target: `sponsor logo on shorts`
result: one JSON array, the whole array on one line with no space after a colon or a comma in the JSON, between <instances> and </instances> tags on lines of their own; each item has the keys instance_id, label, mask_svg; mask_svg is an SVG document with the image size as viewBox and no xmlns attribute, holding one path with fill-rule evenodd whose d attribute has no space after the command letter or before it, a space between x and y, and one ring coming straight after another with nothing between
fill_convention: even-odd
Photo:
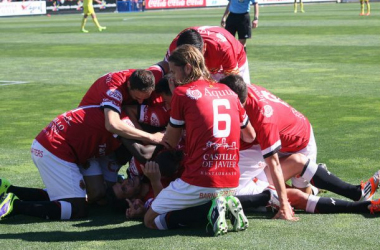
<instances>
[{"instance_id":1,"label":"sponsor logo on shorts","mask_svg":"<svg viewBox=\"0 0 380 250\"><path fill-rule=\"evenodd\" d=\"M207 193L199 193L199 198L204 199L213 199L220 196L228 196L235 195L236 190L232 189L233 190L227 190L219 192Z\"/></svg>"},{"instance_id":2,"label":"sponsor logo on shorts","mask_svg":"<svg viewBox=\"0 0 380 250\"><path fill-rule=\"evenodd\" d=\"M37 157L38 157L42 158L43 156L43 152L44 151L33 148L31 148L31 154Z\"/></svg>"}]
</instances>

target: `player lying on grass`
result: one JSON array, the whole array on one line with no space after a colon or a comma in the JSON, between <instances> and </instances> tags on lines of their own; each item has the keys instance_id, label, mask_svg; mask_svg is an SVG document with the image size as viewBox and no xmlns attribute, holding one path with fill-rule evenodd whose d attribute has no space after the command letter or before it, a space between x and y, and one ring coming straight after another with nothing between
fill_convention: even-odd
<instances>
[{"instance_id":1,"label":"player lying on grass","mask_svg":"<svg viewBox=\"0 0 380 250\"><path fill-rule=\"evenodd\" d=\"M296 209L303 210L310 213L322 213L326 214L333 213L347 213L372 214L380 212L380 199L372 201L373 193L377 190L379 183L379 172L376 172L363 186L373 186L374 189L371 196L356 202L326 197L320 197L307 194L297 189L291 188L286 189L287 195L289 199L289 203ZM239 187L235 197L239 199L243 209L256 208L267 206L271 207L277 211L280 205L277 194L274 189L270 186L268 182L262 181L252 176L251 183L245 187ZM173 211L167 214L163 223L167 229L173 229L196 223L204 223L207 219L207 215L212 201L200 206L188 208L183 210ZM230 216L231 224L236 227L237 224L234 216ZM265 186L264 192L259 193L254 193L261 188L256 186ZM358 195L362 194L360 188L357 188L355 193ZM288 158L297 157L294 153ZM219 221L224 220L226 218L220 217ZM295 160L289 159L289 161L297 161ZM322 183L323 179L318 181Z\"/></svg>"}]
</instances>

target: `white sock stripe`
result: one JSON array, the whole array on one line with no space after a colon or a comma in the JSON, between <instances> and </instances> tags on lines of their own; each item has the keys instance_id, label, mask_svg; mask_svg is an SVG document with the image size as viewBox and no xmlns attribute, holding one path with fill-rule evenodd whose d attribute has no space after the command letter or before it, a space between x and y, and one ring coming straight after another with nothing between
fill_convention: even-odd
<instances>
[{"instance_id":1,"label":"white sock stripe","mask_svg":"<svg viewBox=\"0 0 380 250\"><path fill-rule=\"evenodd\" d=\"M306 207L306 212L313 213L315 212L315 209L318 202L320 198L320 197L313 195L309 195L309 196Z\"/></svg>"},{"instance_id":2,"label":"white sock stripe","mask_svg":"<svg viewBox=\"0 0 380 250\"><path fill-rule=\"evenodd\" d=\"M61 205L61 220L69 220L71 217L72 212L72 208L71 203L64 201L59 201L59 202Z\"/></svg>"},{"instance_id":3,"label":"white sock stripe","mask_svg":"<svg viewBox=\"0 0 380 250\"><path fill-rule=\"evenodd\" d=\"M309 182L310 182L310 181L313 177L318 169L318 165L315 163L310 161L303 175L302 176L303 178Z\"/></svg>"},{"instance_id":4,"label":"white sock stripe","mask_svg":"<svg viewBox=\"0 0 380 250\"><path fill-rule=\"evenodd\" d=\"M166 230L168 229L167 226L165 218L166 217L166 213L164 214L158 215L154 220L154 221L156 225L159 230Z\"/></svg>"}]
</instances>

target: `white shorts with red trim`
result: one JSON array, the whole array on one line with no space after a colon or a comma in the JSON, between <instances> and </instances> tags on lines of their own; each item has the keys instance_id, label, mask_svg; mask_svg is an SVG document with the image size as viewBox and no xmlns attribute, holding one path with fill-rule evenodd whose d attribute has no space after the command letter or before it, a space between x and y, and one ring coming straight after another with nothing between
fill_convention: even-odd
<instances>
[{"instance_id":1,"label":"white shorts with red trim","mask_svg":"<svg viewBox=\"0 0 380 250\"><path fill-rule=\"evenodd\" d=\"M240 71L239 75L242 77L243 77L245 83L250 84L251 84L250 75L249 71L248 58L245 63L240 67L239 68L239 73Z\"/></svg>"},{"instance_id":2,"label":"white shorts with red trim","mask_svg":"<svg viewBox=\"0 0 380 250\"><path fill-rule=\"evenodd\" d=\"M262 151L261 150L260 145L253 145L253 146L247 149L239 151L239 163L238 163L240 171L239 186L245 186L246 184L251 182L252 180L263 172L266 165L266 164L262 155Z\"/></svg>"},{"instance_id":3,"label":"white shorts with red trim","mask_svg":"<svg viewBox=\"0 0 380 250\"><path fill-rule=\"evenodd\" d=\"M269 186L269 183L266 175L264 171L257 176L252 179L250 180L252 181L247 182L243 185L239 185L239 186L236 191L236 195L253 195L261 193Z\"/></svg>"},{"instance_id":4,"label":"white shorts with red trim","mask_svg":"<svg viewBox=\"0 0 380 250\"><path fill-rule=\"evenodd\" d=\"M236 188L212 188L202 187L191 185L178 178L176 180L171 182L168 187L162 190L152 203L151 207L153 211L159 214L163 214L167 213L171 211L180 210L191 207L202 205L215 198L219 196L224 196L235 195Z\"/></svg>"},{"instance_id":5,"label":"white shorts with red trim","mask_svg":"<svg viewBox=\"0 0 380 250\"><path fill-rule=\"evenodd\" d=\"M51 201L55 200L59 200L69 198L85 198L86 194L85 185L82 174L80 172L79 167L77 164L65 161L57 157L43 147L38 141L34 140L31 147L31 153L32 159L34 163L38 169L41 177L46 188L48 194Z\"/></svg>"},{"instance_id":6,"label":"white shorts with red trim","mask_svg":"<svg viewBox=\"0 0 380 250\"><path fill-rule=\"evenodd\" d=\"M317 147L313 131L312 127L311 126L310 133L310 137L308 145L303 149L295 153L300 153L308 157L309 158L311 163L315 163L316 165L317 153ZM290 180L292 180L292 185L295 187L299 188L303 188L307 187L311 185L308 181L301 177L294 177ZM287 154L282 154L282 155L286 155ZM280 156L281 157L281 153Z\"/></svg>"}]
</instances>

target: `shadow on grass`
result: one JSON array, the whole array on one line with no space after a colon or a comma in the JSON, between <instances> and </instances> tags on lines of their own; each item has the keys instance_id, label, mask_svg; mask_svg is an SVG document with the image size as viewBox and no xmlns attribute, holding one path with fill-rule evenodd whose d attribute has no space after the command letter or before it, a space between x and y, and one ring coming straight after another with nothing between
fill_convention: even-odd
<instances>
[{"instance_id":1,"label":"shadow on grass","mask_svg":"<svg viewBox=\"0 0 380 250\"><path fill-rule=\"evenodd\" d=\"M181 235L201 237L212 237L205 233L204 228L186 228L182 229L161 231L148 229L142 224L136 225L122 227L93 229L79 232L56 231L34 232L13 233L5 234L0 234L0 239L16 239L31 242L62 242L85 241L113 241L131 239L154 238L168 237L177 235Z\"/></svg>"}]
</instances>

